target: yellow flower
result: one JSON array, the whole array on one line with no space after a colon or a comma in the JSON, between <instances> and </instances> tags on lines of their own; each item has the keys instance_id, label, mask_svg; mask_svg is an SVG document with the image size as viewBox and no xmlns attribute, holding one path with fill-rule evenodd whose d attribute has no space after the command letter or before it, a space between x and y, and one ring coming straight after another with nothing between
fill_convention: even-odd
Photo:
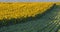
<instances>
[{"instance_id":1,"label":"yellow flower","mask_svg":"<svg viewBox=\"0 0 60 32\"><path fill-rule=\"evenodd\" d=\"M7 2L9 3L2 2L1 4L0 2L0 20L4 19L3 18L7 19L16 18L20 17L19 18L25 17L24 18L28 17L32 17L30 16L35 17L35 15L40 14L44 12L48 9L53 6L54 3L48 2L49 3L45 2L38 2L34 3L36 2L28 3L30 2L25 3L21 2L23 3L19 2L21 3L17 2L18 3L15 2L11 3Z\"/></svg>"}]
</instances>

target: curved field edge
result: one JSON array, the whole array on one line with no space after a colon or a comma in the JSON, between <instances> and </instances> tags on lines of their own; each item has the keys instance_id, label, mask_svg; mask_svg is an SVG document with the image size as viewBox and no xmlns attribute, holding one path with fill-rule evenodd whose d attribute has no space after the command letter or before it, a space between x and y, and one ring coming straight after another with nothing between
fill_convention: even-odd
<instances>
[{"instance_id":1,"label":"curved field edge","mask_svg":"<svg viewBox=\"0 0 60 32\"><path fill-rule=\"evenodd\" d=\"M48 8L49 10L51 6L52 7L54 3L49 3L51 2L46 3L42 2L43 3L0 3L0 20L6 19L17 18L15 19L19 18L23 18L24 16L24 18L31 17L35 17L35 15L40 14L41 14L47 10ZM28 6L27 7L27 5L28 5Z\"/></svg>"},{"instance_id":2,"label":"curved field edge","mask_svg":"<svg viewBox=\"0 0 60 32\"><path fill-rule=\"evenodd\" d=\"M16 18L8 19L10 20L6 19L0 20L0 26L13 25L11 24L23 23L29 21L38 20L36 19L42 18L39 16L44 16L44 14L50 11L56 4L55 4L51 7L49 8L51 9L47 9L44 13L40 14L40 13L36 15L34 16L36 17L30 17L24 18L24 17L20 19L21 18L14 19Z\"/></svg>"}]
</instances>

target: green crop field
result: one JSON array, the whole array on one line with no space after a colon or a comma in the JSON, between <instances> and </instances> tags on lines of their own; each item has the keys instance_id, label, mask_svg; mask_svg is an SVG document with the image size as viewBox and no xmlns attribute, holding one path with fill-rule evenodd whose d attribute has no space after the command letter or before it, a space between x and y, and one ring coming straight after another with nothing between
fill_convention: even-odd
<instances>
[{"instance_id":1,"label":"green crop field","mask_svg":"<svg viewBox=\"0 0 60 32\"><path fill-rule=\"evenodd\" d=\"M55 3L53 6L46 10L47 11L41 14L37 14L35 17L31 17L20 19L19 18L15 19L8 20L6 19L0 20L1 21L0 24L0 32L60 32L60 5L57 4L59 3ZM13 23L14 21L14 25ZM17 22L16 23L16 21L17 21ZM21 22L20 23L20 21L21 21ZM2 22L3 22L3 23L2 24ZM6 25L7 24L9 25Z\"/></svg>"}]
</instances>

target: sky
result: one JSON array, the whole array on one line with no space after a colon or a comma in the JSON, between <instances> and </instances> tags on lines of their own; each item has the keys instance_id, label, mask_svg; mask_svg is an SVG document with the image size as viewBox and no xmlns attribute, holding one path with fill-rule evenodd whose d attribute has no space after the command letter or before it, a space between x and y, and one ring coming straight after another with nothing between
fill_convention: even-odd
<instances>
[{"instance_id":1,"label":"sky","mask_svg":"<svg viewBox=\"0 0 60 32\"><path fill-rule=\"evenodd\" d=\"M0 2L60 2L60 0L0 0Z\"/></svg>"}]
</instances>

